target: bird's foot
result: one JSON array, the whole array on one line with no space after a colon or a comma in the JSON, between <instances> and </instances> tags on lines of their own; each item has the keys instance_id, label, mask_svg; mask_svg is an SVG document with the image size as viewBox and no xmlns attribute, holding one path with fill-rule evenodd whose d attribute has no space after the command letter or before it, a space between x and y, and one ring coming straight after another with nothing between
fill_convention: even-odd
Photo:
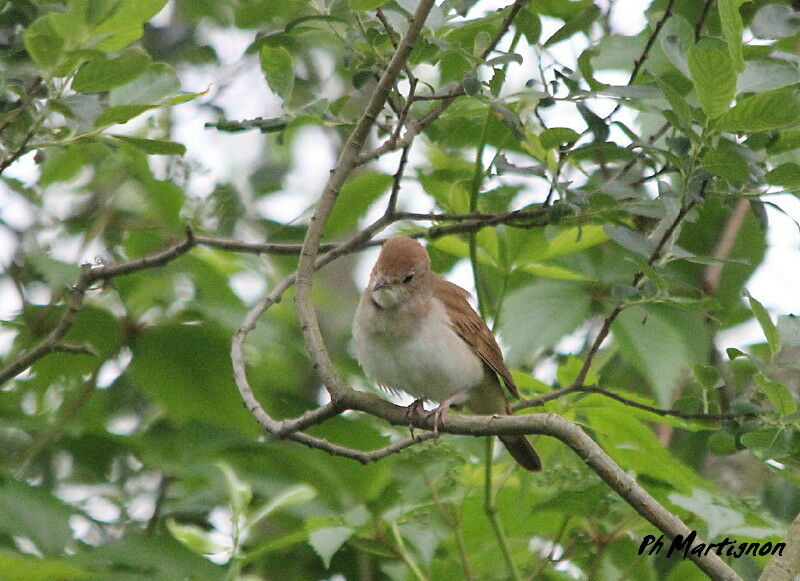
<instances>
[{"instance_id":1,"label":"bird's foot","mask_svg":"<svg viewBox=\"0 0 800 581\"><path fill-rule=\"evenodd\" d=\"M405 416L412 439L414 436L414 419L420 417L422 412L424 412L424 398L420 398L415 400L406 407Z\"/></svg>"},{"instance_id":2,"label":"bird's foot","mask_svg":"<svg viewBox=\"0 0 800 581\"><path fill-rule=\"evenodd\" d=\"M433 432L437 436L443 419L448 410L451 406L455 408L458 407L453 403L461 398L462 393L457 393L452 396L444 400L431 412L430 412L434 420Z\"/></svg>"}]
</instances>

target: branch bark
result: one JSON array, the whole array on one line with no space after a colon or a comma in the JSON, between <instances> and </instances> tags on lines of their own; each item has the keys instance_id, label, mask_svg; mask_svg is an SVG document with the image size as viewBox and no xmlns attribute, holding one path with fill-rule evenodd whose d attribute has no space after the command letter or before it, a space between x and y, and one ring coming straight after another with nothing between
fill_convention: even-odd
<instances>
[{"instance_id":1,"label":"branch bark","mask_svg":"<svg viewBox=\"0 0 800 581\"><path fill-rule=\"evenodd\" d=\"M789 527L784 537L788 541L785 549L782 554L778 554L773 557L763 571L758 581L793 581L797 573L800 569L800 545L797 541L800 537L800 513L793 521Z\"/></svg>"},{"instance_id":2,"label":"branch bark","mask_svg":"<svg viewBox=\"0 0 800 581\"><path fill-rule=\"evenodd\" d=\"M512 416L468 416L451 414L446 416L439 428L440 432L476 436L499 435L521 435L540 434L553 437L569 446L607 484L624 499L643 517L670 538L681 535L685 538L692 531L681 519L666 509L617 464L601 447L578 426L556 414L531 414ZM405 408L393 404L375 395L349 390L340 399L339 404L346 408L365 412L384 419L394 425L406 426L409 420ZM707 555L689 555L695 564L714 580L732 581L741 579L723 560L712 552ZM432 417L414 418L413 426L432 431L434 421Z\"/></svg>"},{"instance_id":3,"label":"branch bark","mask_svg":"<svg viewBox=\"0 0 800 581\"><path fill-rule=\"evenodd\" d=\"M299 258L296 277L296 305L302 331L314 366L334 402L348 389L343 386L325 348L311 296L312 277L324 227L343 184L359 163L359 155L378 114L383 107L391 90L434 4L434 0L420 0L407 30L376 87L365 111L345 144L336 166L331 173L310 222Z\"/></svg>"}]
</instances>

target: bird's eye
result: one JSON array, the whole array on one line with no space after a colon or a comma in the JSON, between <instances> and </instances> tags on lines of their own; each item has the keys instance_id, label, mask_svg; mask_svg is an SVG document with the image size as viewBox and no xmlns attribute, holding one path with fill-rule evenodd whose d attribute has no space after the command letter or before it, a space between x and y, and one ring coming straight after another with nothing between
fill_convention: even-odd
<instances>
[{"instance_id":1,"label":"bird's eye","mask_svg":"<svg viewBox=\"0 0 800 581\"><path fill-rule=\"evenodd\" d=\"M413 276L413 273L405 277L402 281L404 284L408 283L412 280L414 275Z\"/></svg>"}]
</instances>

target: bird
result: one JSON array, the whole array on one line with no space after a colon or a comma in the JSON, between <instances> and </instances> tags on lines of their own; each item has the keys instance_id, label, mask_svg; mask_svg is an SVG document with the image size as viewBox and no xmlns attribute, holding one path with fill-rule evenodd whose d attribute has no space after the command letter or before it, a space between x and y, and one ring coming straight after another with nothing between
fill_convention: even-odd
<instances>
[{"instance_id":1,"label":"bird","mask_svg":"<svg viewBox=\"0 0 800 581\"><path fill-rule=\"evenodd\" d=\"M487 415L510 415L511 411L501 381L512 396L519 397L519 392L492 331L469 303L470 293L432 270L428 253L419 241L407 236L395 236L385 241L370 275L369 283L361 295L352 325L353 351L366 376L383 388L396 392L402 391L418 399L408 407L410 413L418 412L424 401L439 402L433 413L435 431L449 407L463 406L472 413ZM518 464L530 471L541 471L541 461L528 439L521 435L502 435L499 439Z\"/></svg>"}]
</instances>

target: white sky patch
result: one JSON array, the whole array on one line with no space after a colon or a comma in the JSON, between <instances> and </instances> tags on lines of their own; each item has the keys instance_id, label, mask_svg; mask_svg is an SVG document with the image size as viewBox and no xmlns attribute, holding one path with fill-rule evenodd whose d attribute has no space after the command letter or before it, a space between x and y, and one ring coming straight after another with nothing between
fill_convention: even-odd
<instances>
[{"instance_id":1,"label":"white sky patch","mask_svg":"<svg viewBox=\"0 0 800 581\"><path fill-rule=\"evenodd\" d=\"M264 278L260 273L254 272L242 272L233 274L230 278L230 284L231 288L236 295L247 304L254 304L263 294L266 287L266 282Z\"/></svg>"}]
</instances>

